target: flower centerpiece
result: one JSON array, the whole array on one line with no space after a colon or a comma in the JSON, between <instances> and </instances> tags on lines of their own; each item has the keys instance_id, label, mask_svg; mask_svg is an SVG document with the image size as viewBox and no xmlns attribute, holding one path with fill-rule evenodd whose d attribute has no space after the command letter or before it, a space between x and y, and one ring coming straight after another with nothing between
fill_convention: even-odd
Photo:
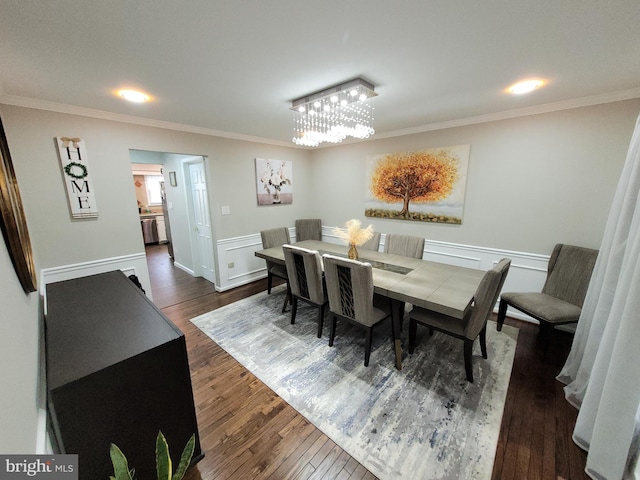
<instances>
[{"instance_id":1,"label":"flower centerpiece","mask_svg":"<svg viewBox=\"0 0 640 480\"><path fill-rule=\"evenodd\" d=\"M350 259L358 259L358 253L356 247L361 245L373 237L373 226L371 225L365 228L361 228L361 222L356 219L350 219L345 224L346 231L338 227L334 227L333 232L338 237L348 242L349 246L349 250L348 255Z\"/></svg>"}]
</instances>

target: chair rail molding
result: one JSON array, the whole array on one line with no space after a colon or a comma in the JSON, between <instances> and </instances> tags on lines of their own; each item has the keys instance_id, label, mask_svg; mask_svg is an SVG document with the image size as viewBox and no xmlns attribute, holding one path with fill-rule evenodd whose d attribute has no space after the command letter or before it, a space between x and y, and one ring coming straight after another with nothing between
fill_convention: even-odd
<instances>
[{"instance_id":1,"label":"chair rail molding","mask_svg":"<svg viewBox=\"0 0 640 480\"><path fill-rule=\"evenodd\" d=\"M137 276L145 291L147 296L153 301L145 252L116 257L100 259L85 262L42 269L40 272L40 294L46 299L46 285L52 283L95 274L102 273L114 270L121 270L124 274L128 276L133 274Z\"/></svg>"}]
</instances>

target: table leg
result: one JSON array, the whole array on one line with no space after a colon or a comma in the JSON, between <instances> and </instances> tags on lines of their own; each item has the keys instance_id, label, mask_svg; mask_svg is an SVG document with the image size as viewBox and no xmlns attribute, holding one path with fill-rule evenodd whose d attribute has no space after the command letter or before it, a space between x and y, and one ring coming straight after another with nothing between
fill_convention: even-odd
<instances>
[{"instance_id":1,"label":"table leg","mask_svg":"<svg viewBox=\"0 0 640 480\"><path fill-rule=\"evenodd\" d=\"M393 299L392 300L392 328L395 356L395 363L398 370L402 370L402 346L400 337L402 317L404 316L405 302Z\"/></svg>"}]
</instances>

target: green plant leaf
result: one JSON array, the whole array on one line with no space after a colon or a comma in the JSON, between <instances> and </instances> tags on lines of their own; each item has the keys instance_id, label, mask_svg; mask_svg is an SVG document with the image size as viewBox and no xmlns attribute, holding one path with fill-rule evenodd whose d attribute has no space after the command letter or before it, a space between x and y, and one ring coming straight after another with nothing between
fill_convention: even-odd
<instances>
[{"instance_id":1,"label":"green plant leaf","mask_svg":"<svg viewBox=\"0 0 640 480\"><path fill-rule=\"evenodd\" d=\"M185 473L190 464L194 452L195 446L195 433L190 438L185 446L181 456L180 461L172 480L182 480Z\"/></svg>"},{"instance_id":2,"label":"green plant leaf","mask_svg":"<svg viewBox=\"0 0 640 480\"><path fill-rule=\"evenodd\" d=\"M163 434L159 430L156 442L156 456L157 478L159 480L172 480L172 463L167 442Z\"/></svg>"},{"instance_id":3,"label":"green plant leaf","mask_svg":"<svg viewBox=\"0 0 640 480\"><path fill-rule=\"evenodd\" d=\"M110 455L111 459L114 469L114 476L109 477L115 480L133 480L132 477L131 472L129 471L127 459L121 450L115 444L111 444L110 449Z\"/></svg>"}]
</instances>

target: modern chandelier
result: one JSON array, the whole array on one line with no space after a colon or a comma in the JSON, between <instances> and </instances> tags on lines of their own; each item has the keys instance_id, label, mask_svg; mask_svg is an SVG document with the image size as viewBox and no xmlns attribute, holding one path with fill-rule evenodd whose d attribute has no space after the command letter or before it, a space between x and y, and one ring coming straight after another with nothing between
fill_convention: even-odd
<instances>
[{"instance_id":1,"label":"modern chandelier","mask_svg":"<svg viewBox=\"0 0 640 480\"><path fill-rule=\"evenodd\" d=\"M348 136L360 139L367 138L375 133L373 126L373 109L372 98L377 95L372 84L360 78L356 78L347 82L310 94L292 101L291 109L294 113L293 124L293 142L298 145L312 147L319 146L322 142L339 143Z\"/></svg>"}]
</instances>

